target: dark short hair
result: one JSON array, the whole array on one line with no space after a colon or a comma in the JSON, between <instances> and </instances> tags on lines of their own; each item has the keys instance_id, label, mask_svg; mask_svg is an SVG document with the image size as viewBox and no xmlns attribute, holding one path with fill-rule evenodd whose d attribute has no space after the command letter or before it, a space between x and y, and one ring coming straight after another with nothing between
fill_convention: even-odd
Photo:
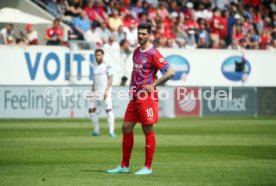
<instances>
[{"instance_id":1,"label":"dark short hair","mask_svg":"<svg viewBox=\"0 0 276 186\"><path fill-rule=\"evenodd\" d=\"M13 30L14 26L12 23L11 23L6 24L11 27L12 27Z\"/></svg>"},{"instance_id":2,"label":"dark short hair","mask_svg":"<svg viewBox=\"0 0 276 186\"><path fill-rule=\"evenodd\" d=\"M99 52L101 52L103 55L104 53L103 49L99 48L95 50L95 54Z\"/></svg>"},{"instance_id":3,"label":"dark short hair","mask_svg":"<svg viewBox=\"0 0 276 186\"><path fill-rule=\"evenodd\" d=\"M119 44L121 47L127 42L127 39L122 39Z\"/></svg>"},{"instance_id":4,"label":"dark short hair","mask_svg":"<svg viewBox=\"0 0 276 186\"><path fill-rule=\"evenodd\" d=\"M147 29L147 32L150 33L152 32L152 28L150 23L140 23L138 26L138 30L141 29Z\"/></svg>"},{"instance_id":5,"label":"dark short hair","mask_svg":"<svg viewBox=\"0 0 276 186\"><path fill-rule=\"evenodd\" d=\"M54 23L57 22L61 22L60 18L55 18L53 21Z\"/></svg>"}]
</instances>

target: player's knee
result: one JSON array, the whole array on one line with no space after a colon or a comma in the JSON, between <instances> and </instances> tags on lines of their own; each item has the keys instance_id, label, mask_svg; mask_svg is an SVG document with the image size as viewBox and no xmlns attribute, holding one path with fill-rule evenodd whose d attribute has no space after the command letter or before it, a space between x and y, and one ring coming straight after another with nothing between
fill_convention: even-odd
<instances>
[{"instance_id":1,"label":"player's knee","mask_svg":"<svg viewBox=\"0 0 276 186\"><path fill-rule=\"evenodd\" d=\"M132 132L131 129L132 128L127 125L123 125L122 128L123 135L124 134L128 134Z\"/></svg>"},{"instance_id":2,"label":"player's knee","mask_svg":"<svg viewBox=\"0 0 276 186\"><path fill-rule=\"evenodd\" d=\"M149 133L153 131L153 125L142 125L142 129L144 134L145 134Z\"/></svg>"},{"instance_id":3,"label":"player's knee","mask_svg":"<svg viewBox=\"0 0 276 186\"><path fill-rule=\"evenodd\" d=\"M123 125L122 128L122 132L125 134L127 130L127 126Z\"/></svg>"},{"instance_id":4,"label":"player's knee","mask_svg":"<svg viewBox=\"0 0 276 186\"><path fill-rule=\"evenodd\" d=\"M89 113L94 113L96 110L96 108L89 108L89 112L88 110Z\"/></svg>"}]
</instances>

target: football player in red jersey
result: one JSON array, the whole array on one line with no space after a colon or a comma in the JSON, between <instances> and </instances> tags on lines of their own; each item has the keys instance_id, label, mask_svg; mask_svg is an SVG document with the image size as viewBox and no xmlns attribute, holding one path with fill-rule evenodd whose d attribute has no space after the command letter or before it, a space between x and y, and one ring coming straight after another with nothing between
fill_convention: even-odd
<instances>
[{"instance_id":1,"label":"football player in red jersey","mask_svg":"<svg viewBox=\"0 0 276 186\"><path fill-rule=\"evenodd\" d=\"M145 163L143 168L134 174L152 174L152 169L151 167L155 149L155 137L153 127L158 121L158 103L156 87L157 86L165 82L174 76L175 72L169 64L156 48L150 43L151 29L151 25L147 23L140 23L138 27L137 39L140 46L135 49L133 55L133 68L130 85L130 95L131 99L128 105L125 113L124 122L122 127L123 135L122 149L123 155L121 164L117 168L106 171L109 173L126 173L130 172L130 168L129 163L134 142L133 130L136 124L137 123L141 123L145 138L146 143L145 148L146 158ZM163 72L163 76L155 81L155 76L159 69Z\"/></svg>"}]
</instances>

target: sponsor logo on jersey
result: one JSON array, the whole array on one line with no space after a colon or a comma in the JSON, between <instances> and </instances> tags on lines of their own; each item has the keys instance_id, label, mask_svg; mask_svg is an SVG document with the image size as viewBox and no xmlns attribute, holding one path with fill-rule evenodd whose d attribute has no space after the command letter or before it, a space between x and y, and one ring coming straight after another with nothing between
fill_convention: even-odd
<instances>
[{"instance_id":1,"label":"sponsor logo on jersey","mask_svg":"<svg viewBox=\"0 0 276 186\"><path fill-rule=\"evenodd\" d=\"M148 58L143 58L142 60L142 64L146 63L148 60Z\"/></svg>"},{"instance_id":2,"label":"sponsor logo on jersey","mask_svg":"<svg viewBox=\"0 0 276 186\"><path fill-rule=\"evenodd\" d=\"M159 58L159 62L162 63L166 60L162 57L163 58Z\"/></svg>"}]
</instances>

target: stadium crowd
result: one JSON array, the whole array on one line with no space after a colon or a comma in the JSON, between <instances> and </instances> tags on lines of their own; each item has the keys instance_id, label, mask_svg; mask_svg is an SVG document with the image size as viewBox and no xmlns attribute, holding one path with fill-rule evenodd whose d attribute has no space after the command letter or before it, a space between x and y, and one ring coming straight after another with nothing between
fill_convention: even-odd
<instances>
[{"instance_id":1,"label":"stadium crowd","mask_svg":"<svg viewBox=\"0 0 276 186\"><path fill-rule=\"evenodd\" d=\"M141 22L150 22L153 27L153 32L152 39L154 46L162 48L196 48L239 49L243 48L248 49L261 49L276 50L276 0L169 0L163 1L161 0L41 0L45 3L47 11L55 17L52 27L45 32L45 37L48 45L59 45L63 43L62 40L63 31L60 25L60 21L69 25L71 29L69 32L68 40L83 40L90 43L96 43L98 47L108 48L133 47L137 46L136 34L137 30L137 25ZM37 44L32 38L38 34L30 34L34 31L32 25L26 25L26 34L22 33L19 42L23 42L27 40L27 44ZM2 43L10 43L3 38L12 33L12 25L9 25L1 30L2 39ZM33 36L28 40L28 35Z\"/></svg>"}]
</instances>

